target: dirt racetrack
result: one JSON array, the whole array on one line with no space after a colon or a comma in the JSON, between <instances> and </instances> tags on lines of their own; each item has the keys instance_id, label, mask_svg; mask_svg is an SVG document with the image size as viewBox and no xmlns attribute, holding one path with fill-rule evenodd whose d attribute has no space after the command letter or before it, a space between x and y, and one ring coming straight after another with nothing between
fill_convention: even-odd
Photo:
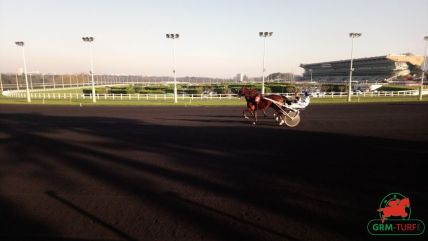
<instances>
[{"instance_id":1,"label":"dirt racetrack","mask_svg":"<svg viewBox=\"0 0 428 241\"><path fill-rule=\"evenodd\" d=\"M428 189L427 180L428 140L428 104L406 103L401 104L327 105L311 106L303 112L301 125L295 128L277 127L271 118L261 119L259 125L253 126L242 119L240 107L93 107L0 105L0 240L158 240L162 241L181 240L191 241L202 240L372 240L366 229L368 220L378 218L377 207L387 193L400 192L410 197L412 217L428 222Z\"/></svg>"}]
</instances>

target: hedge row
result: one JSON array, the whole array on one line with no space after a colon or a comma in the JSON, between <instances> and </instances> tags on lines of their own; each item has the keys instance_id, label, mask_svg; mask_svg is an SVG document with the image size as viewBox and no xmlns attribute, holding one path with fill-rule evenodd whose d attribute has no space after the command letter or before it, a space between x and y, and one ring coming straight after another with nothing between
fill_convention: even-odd
<instances>
[{"instance_id":1,"label":"hedge row","mask_svg":"<svg viewBox=\"0 0 428 241\"><path fill-rule=\"evenodd\" d=\"M219 94L236 94L242 87L253 88L261 91L261 84L249 84L243 85L231 84L229 85L177 85L177 89L179 94L183 93L190 94L216 93ZM149 86L137 85L130 85L123 87L96 87L96 94L134 94L138 93L143 94L164 94L173 93L173 85L153 85ZM292 84L276 83L267 83L265 86L265 93L290 93L299 92L303 89L305 89L310 86L300 87ZM324 92L328 92L332 91L337 92L341 92L346 91L346 85L339 85L325 84L320 86L320 90ZM92 93L92 89L88 88L83 90L83 93L88 94Z\"/></svg>"}]
</instances>

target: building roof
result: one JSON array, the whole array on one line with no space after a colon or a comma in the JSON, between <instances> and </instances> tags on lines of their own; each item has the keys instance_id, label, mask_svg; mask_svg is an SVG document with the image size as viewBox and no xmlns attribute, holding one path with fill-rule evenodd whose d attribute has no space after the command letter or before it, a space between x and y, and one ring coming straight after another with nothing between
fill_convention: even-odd
<instances>
[{"instance_id":1,"label":"building roof","mask_svg":"<svg viewBox=\"0 0 428 241\"><path fill-rule=\"evenodd\" d=\"M418 56L408 53L404 54L391 54L380 56L371 57L359 58L354 59L354 61L367 61L381 59L388 59L395 62L407 62L413 65L420 66L423 64L424 58L423 56ZM350 58L346 60L340 60L334 61L322 62L306 64L302 64L299 66L303 68L307 66L308 66L324 64L329 64L345 62L350 62Z\"/></svg>"},{"instance_id":2,"label":"building roof","mask_svg":"<svg viewBox=\"0 0 428 241\"><path fill-rule=\"evenodd\" d=\"M424 57L422 56L418 56L410 54L402 54L398 55L394 54L391 54L386 56L386 58L396 62L407 62L413 65L420 66L422 65L424 61Z\"/></svg>"}]
</instances>

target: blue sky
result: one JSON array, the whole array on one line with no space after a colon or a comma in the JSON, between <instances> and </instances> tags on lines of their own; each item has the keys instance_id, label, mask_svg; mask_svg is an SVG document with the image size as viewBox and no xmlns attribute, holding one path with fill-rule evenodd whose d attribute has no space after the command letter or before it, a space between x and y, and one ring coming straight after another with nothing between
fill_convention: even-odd
<instances>
[{"instance_id":1,"label":"blue sky","mask_svg":"<svg viewBox=\"0 0 428 241\"><path fill-rule=\"evenodd\" d=\"M89 68L89 49L81 40L81 36L94 36L95 73L119 73L166 76L171 75L172 61L172 42L165 38L165 33L176 32L182 35L176 42L177 76L233 77L237 72L253 76L261 76L263 47L263 39L257 36L259 31L273 31L274 35L267 41L267 72L303 72L298 64L350 58L350 45L349 32L362 32L363 36L355 41L355 58L406 52L423 55L424 47L423 37L428 35L428 0L371 0L349 1L345 0L317 1L255 0L185 0L121 1L107 0L103 1L85 0L0 0L0 72L15 72L22 64L20 51L13 43L18 40L25 40L28 70L55 73L70 73L87 72Z\"/></svg>"}]
</instances>

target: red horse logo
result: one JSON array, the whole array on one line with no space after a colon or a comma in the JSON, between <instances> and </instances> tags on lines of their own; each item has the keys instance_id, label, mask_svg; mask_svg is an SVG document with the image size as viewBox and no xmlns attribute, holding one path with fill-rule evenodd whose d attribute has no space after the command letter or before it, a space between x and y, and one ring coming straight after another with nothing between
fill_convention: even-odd
<instances>
[{"instance_id":1,"label":"red horse logo","mask_svg":"<svg viewBox=\"0 0 428 241\"><path fill-rule=\"evenodd\" d=\"M392 216L397 217L401 217L403 218L408 216L408 214L405 209L407 208L405 207L410 207L410 203L409 198L405 198L401 199L397 199L389 201L387 206L383 208L380 208L376 211L381 212L383 212L382 217L382 223L384 223L385 218L391 217Z\"/></svg>"}]
</instances>

